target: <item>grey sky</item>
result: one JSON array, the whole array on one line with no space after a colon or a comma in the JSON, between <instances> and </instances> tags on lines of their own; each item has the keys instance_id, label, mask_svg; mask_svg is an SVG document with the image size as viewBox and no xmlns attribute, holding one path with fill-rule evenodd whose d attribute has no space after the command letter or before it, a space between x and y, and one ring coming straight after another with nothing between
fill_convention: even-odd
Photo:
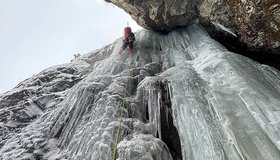
<instances>
[{"instance_id":1,"label":"grey sky","mask_svg":"<svg viewBox=\"0 0 280 160\"><path fill-rule=\"evenodd\" d=\"M106 3L101 0L0 0L0 87L0 93L4 92L11 89L21 81L51 66L68 62L73 58L73 54L78 53L84 54L98 48L110 43L122 35L123 28L128 21L134 31L140 28L136 23L131 20L130 16L118 8Z\"/></svg>"}]
</instances>

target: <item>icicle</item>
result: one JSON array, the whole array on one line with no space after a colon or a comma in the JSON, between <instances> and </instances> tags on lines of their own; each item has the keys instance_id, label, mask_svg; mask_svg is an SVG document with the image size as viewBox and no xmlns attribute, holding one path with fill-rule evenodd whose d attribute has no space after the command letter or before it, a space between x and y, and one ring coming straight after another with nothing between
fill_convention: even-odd
<instances>
[{"instance_id":1,"label":"icicle","mask_svg":"<svg viewBox=\"0 0 280 160\"><path fill-rule=\"evenodd\" d=\"M161 113L160 115L161 111L160 113L161 108L161 104L160 106L162 100L160 92L158 92L157 95L157 105L156 106L157 110L156 108L157 114L156 118L157 124L156 123L157 127L157 131L159 135L159 138L162 139L161 126Z\"/></svg>"}]
</instances>

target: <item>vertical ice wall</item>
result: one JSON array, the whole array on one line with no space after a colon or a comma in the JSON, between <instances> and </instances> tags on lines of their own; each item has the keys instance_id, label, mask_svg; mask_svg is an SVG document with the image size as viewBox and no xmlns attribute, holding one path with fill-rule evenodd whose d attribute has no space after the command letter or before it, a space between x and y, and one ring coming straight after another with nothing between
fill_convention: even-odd
<instances>
[{"instance_id":1,"label":"vertical ice wall","mask_svg":"<svg viewBox=\"0 0 280 160\"><path fill-rule=\"evenodd\" d=\"M150 31L142 30L136 34L136 45L132 55L125 52L121 55L117 54L122 43L120 39L105 49L98 51L108 57L100 61L96 55L86 55L81 58L92 66L88 69L91 73L71 89L62 103L55 108L49 110L36 121L12 137L0 150L0 159L44 158L49 159L101 160L112 159L117 131L121 120L121 131L117 146L118 160L134 160L145 159L167 160L175 158L170 152L171 148L160 139L165 133L161 131L162 122L160 112L162 106L163 92L160 86L163 82L167 85L171 100L173 120L180 137L183 160L227 160L247 159L258 160L275 160L280 159L279 147L280 89L280 73L276 69L261 65L242 56L231 53L210 38L199 25L195 24L188 28L174 31L167 35L161 35Z\"/></svg>"},{"instance_id":2,"label":"vertical ice wall","mask_svg":"<svg viewBox=\"0 0 280 160\"><path fill-rule=\"evenodd\" d=\"M278 71L267 66L263 66L244 57L229 52L217 43L207 36L203 29L192 26L185 33L190 40L190 42L187 53L193 58L191 60L186 58L176 62L175 66L162 73L162 76L170 81L169 85L172 91L172 104L173 114L181 139L184 159L200 160L203 159L221 160L228 159L236 160L237 159L272 160L280 159L279 145L280 131L279 125L280 107L280 76Z\"/></svg>"}]
</instances>

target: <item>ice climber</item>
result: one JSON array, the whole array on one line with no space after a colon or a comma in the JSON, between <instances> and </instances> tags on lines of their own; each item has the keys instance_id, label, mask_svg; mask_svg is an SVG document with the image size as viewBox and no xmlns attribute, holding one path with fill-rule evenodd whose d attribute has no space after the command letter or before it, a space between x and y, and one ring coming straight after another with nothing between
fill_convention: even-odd
<instances>
[{"instance_id":1,"label":"ice climber","mask_svg":"<svg viewBox=\"0 0 280 160\"><path fill-rule=\"evenodd\" d=\"M127 48L129 49L127 50L131 53L133 48L133 44L135 40L135 36L130 27L125 27L124 29L123 44L121 49L120 50L119 54L123 53L121 52L123 51Z\"/></svg>"}]
</instances>

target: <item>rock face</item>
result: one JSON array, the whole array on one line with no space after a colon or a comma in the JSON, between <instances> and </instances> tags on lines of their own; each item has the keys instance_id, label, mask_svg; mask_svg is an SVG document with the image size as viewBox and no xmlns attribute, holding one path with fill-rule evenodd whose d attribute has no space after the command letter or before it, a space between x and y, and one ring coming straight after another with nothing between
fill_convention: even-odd
<instances>
[{"instance_id":1,"label":"rock face","mask_svg":"<svg viewBox=\"0 0 280 160\"><path fill-rule=\"evenodd\" d=\"M146 1L134 0L104 0L111 3L112 3L121 8L131 15L134 20L140 25L147 29L158 31L165 31L163 32L169 31L177 27L184 26L188 25L190 23L198 16L198 12L196 10L198 2L197 0L150 0Z\"/></svg>"},{"instance_id":2,"label":"rock face","mask_svg":"<svg viewBox=\"0 0 280 160\"><path fill-rule=\"evenodd\" d=\"M274 66L279 69L280 59L280 1L278 0L230 0L231 1L223 0L218 1L212 0L203 0L200 4L199 9L200 13L199 18L200 22L204 25L210 35L231 50L240 53L257 61ZM223 26L231 31L231 32L226 33Z\"/></svg>"},{"instance_id":3,"label":"rock face","mask_svg":"<svg viewBox=\"0 0 280 160\"><path fill-rule=\"evenodd\" d=\"M188 25L196 20L200 21L212 37L220 42L231 50L237 52L241 53L250 51L255 52L248 56L254 59L256 54L259 55L255 60L265 63L263 59L268 57L262 52L271 53L279 56L270 58L266 61L272 60L274 64L280 63L279 60L277 62L274 58L279 59L280 45L280 0L199 0L150 0L145 1L133 0L105 0L108 2L112 3L121 8L132 16L132 17L138 24L147 29L151 29L157 31L162 31L167 32L175 28ZM237 44L240 49L235 49Z\"/></svg>"},{"instance_id":4,"label":"rock face","mask_svg":"<svg viewBox=\"0 0 280 160\"><path fill-rule=\"evenodd\" d=\"M218 22L224 26L231 29L233 31L240 37L240 41L246 43L249 48L254 49L262 49L269 48L273 50L280 47L280 0L229 0L231 1L224 0L220 1L208 0L204 0L199 7L200 13L200 17L206 19L210 21Z\"/></svg>"}]
</instances>

